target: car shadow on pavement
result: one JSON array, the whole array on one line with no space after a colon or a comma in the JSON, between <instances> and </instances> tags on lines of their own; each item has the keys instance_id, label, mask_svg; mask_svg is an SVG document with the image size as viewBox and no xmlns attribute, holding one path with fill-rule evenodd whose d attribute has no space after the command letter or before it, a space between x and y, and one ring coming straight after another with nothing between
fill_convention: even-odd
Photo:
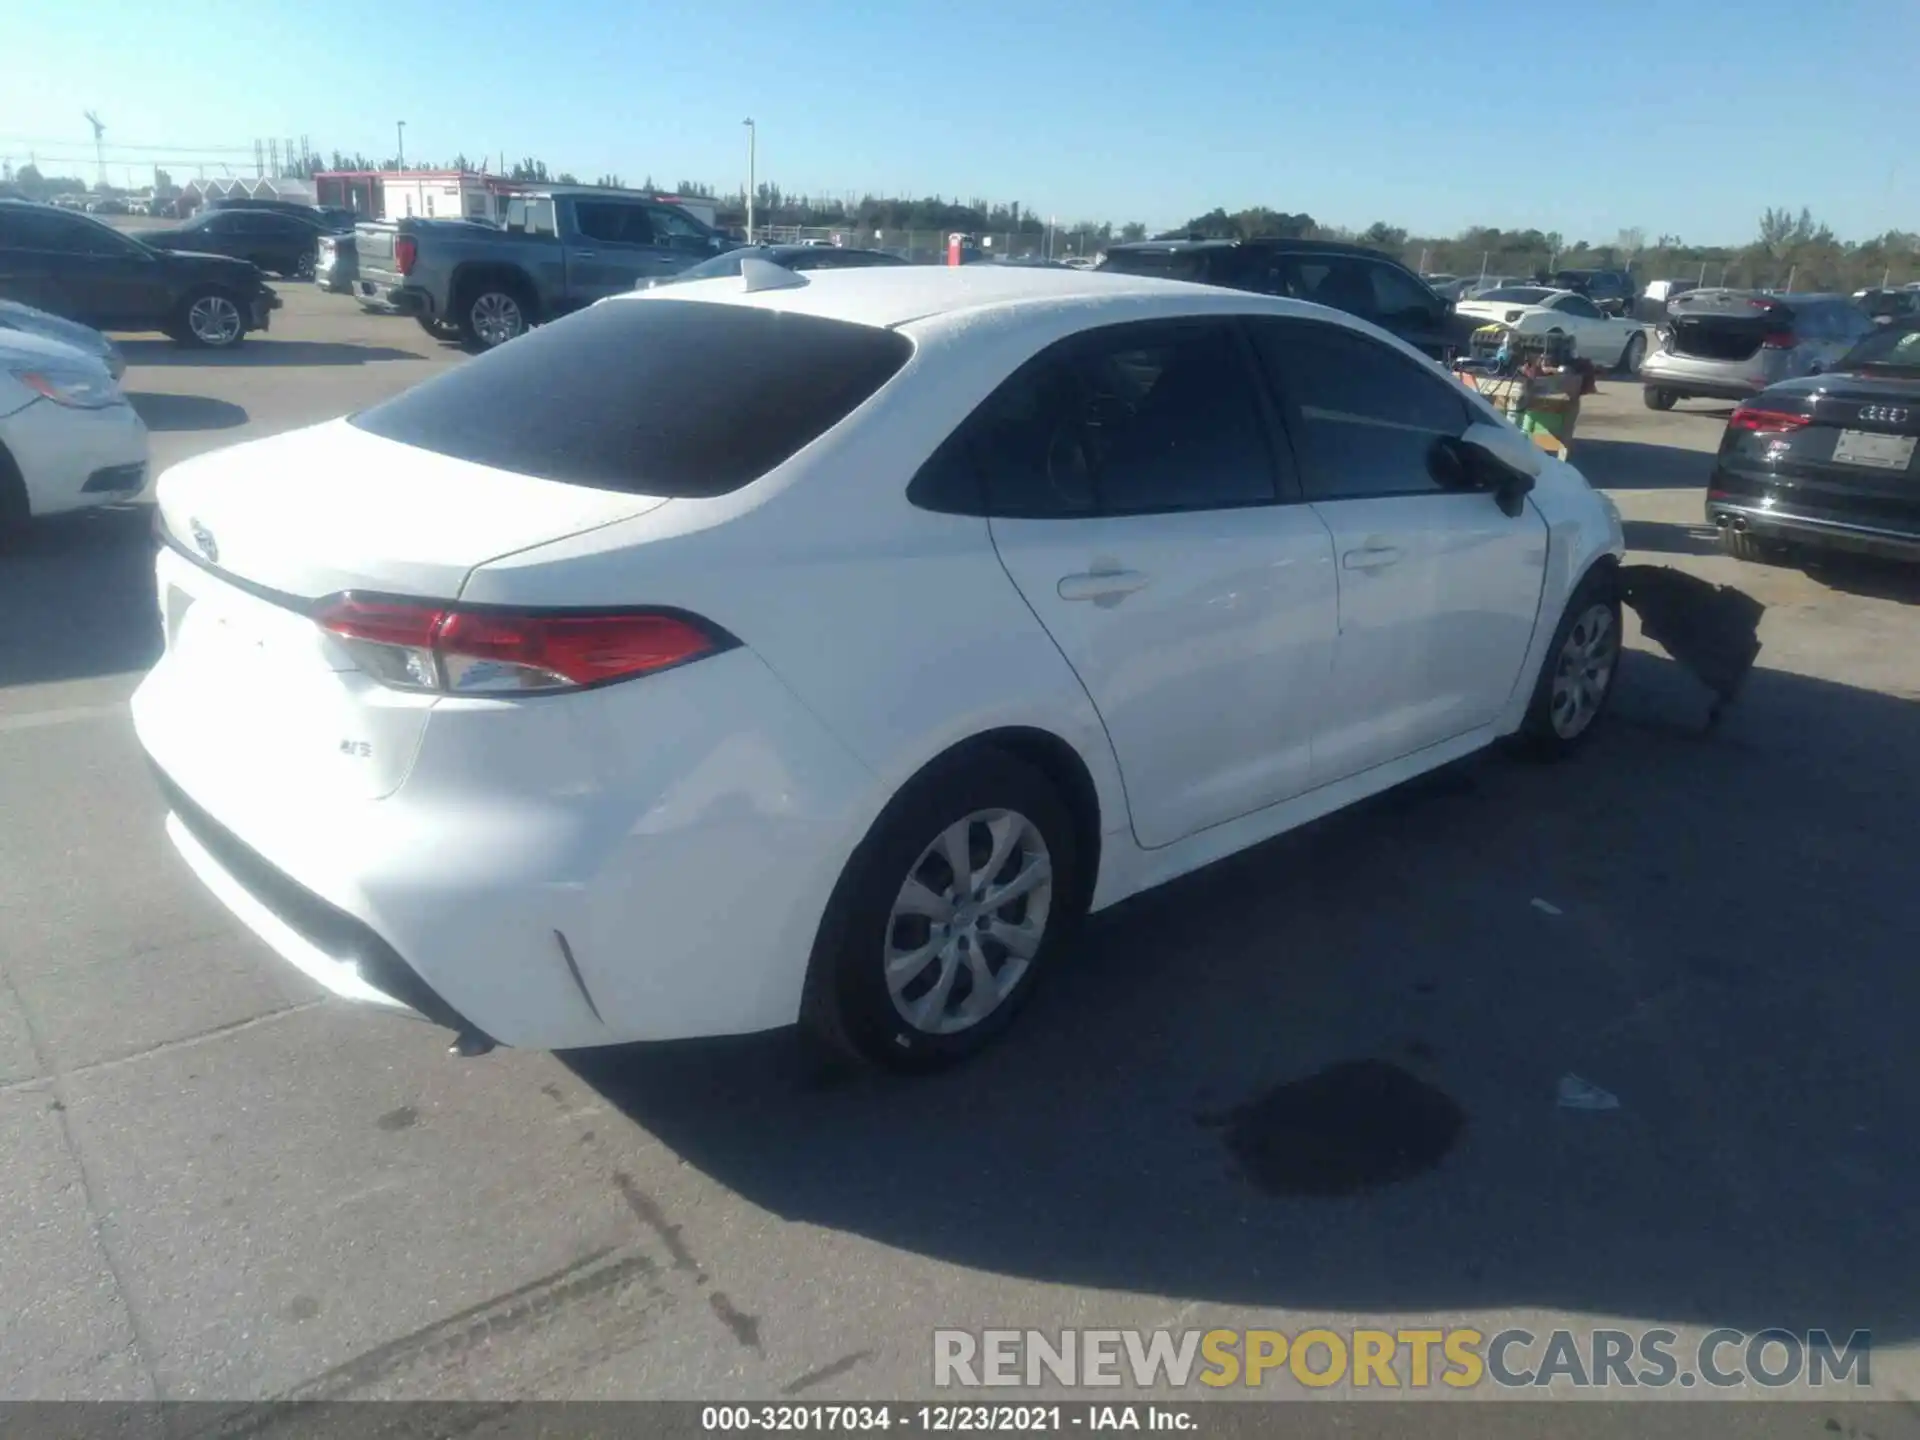
<instances>
[{"instance_id":1,"label":"car shadow on pavement","mask_svg":"<svg viewBox=\"0 0 1920 1440\"><path fill-rule=\"evenodd\" d=\"M1704 488L1711 473L1714 460L1713 453L1641 442L1575 437L1568 459L1596 487L1611 490L1651 490Z\"/></svg>"},{"instance_id":2,"label":"car shadow on pavement","mask_svg":"<svg viewBox=\"0 0 1920 1440\"><path fill-rule=\"evenodd\" d=\"M1664 554L1701 555L1722 553L1716 530L1702 522L1684 523L1642 520L1627 520L1622 523L1628 550Z\"/></svg>"},{"instance_id":3,"label":"car shadow on pavement","mask_svg":"<svg viewBox=\"0 0 1920 1440\"><path fill-rule=\"evenodd\" d=\"M245 408L234 403L209 397L156 392L130 392L127 397L149 431L161 432L229 429L244 425L250 417Z\"/></svg>"},{"instance_id":4,"label":"car shadow on pavement","mask_svg":"<svg viewBox=\"0 0 1920 1440\"><path fill-rule=\"evenodd\" d=\"M151 506L141 502L39 519L0 553L0 614L6 617L7 641L0 645L0 687L111 675L146 669L159 657L162 646L154 592L154 549Z\"/></svg>"},{"instance_id":5,"label":"car shadow on pavement","mask_svg":"<svg viewBox=\"0 0 1920 1440\"><path fill-rule=\"evenodd\" d=\"M1873 1330L1883 1343L1920 1333L1919 1157L1920 1071L1911 1063L1920 890L1911 883L1912 816L1920 796L1920 705L1782 672L1758 671L1715 733L1704 733L1705 693L1667 659L1630 653L1611 726L1582 757L1551 767L1492 753L1271 842L1099 916L1011 1033L973 1064L934 1077L818 1079L789 1035L566 1055L574 1071L687 1162L772 1214L991 1273L1198 1301L1375 1313L1539 1306L1668 1322ZM1466 1117L1457 1143L1427 1172L1331 1198L1257 1184L1235 1116L1275 1086L1352 1061L1435 1088ZM1405 1161L1436 1136L1362 1136ZM1561 1094L1617 1098L1617 1109L1564 1108Z\"/></svg>"},{"instance_id":6,"label":"car shadow on pavement","mask_svg":"<svg viewBox=\"0 0 1920 1440\"><path fill-rule=\"evenodd\" d=\"M416 352L387 346L354 344L341 342L274 339L268 336L253 336L234 349L220 350L186 347L165 339L130 339L119 343L129 366L182 367L309 366L348 366L384 361L422 361L425 357Z\"/></svg>"}]
</instances>

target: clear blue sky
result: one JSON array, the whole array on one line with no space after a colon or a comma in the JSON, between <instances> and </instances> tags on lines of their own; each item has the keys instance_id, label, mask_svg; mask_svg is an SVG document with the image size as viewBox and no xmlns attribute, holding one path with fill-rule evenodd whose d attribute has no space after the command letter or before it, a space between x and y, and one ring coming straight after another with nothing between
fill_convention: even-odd
<instances>
[{"instance_id":1,"label":"clear blue sky","mask_svg":"<svg viewBox=\"0 0 1920 1440\"><path fill-rule=\"evenodd\" d=\"M1631 225L1698 243L1748 240L1765 205L1808 206L1846 239L1920 226L1920 3L1910 0L1597 0L1584 6L1432 4L1411 0L1220 0L1189 8L1161 0L928 0L693 3L689 0L0 0L0 155L92 178L86 108L102 114L110 146L250 147L254 136L310 136L316 147L388 155L401 118L409 156L537 155L555 169L737 186L745 172L743 116L759 121L760 176L793 191L911 193L1016 200L1042 214L1171 225L1212 208L1263 204L1357 227L1377 219L1442 235L1474 223L1531 226L1600 241ZM112 148L113 179L121 162L165 155Z\"/></svg>"}]
</instances>

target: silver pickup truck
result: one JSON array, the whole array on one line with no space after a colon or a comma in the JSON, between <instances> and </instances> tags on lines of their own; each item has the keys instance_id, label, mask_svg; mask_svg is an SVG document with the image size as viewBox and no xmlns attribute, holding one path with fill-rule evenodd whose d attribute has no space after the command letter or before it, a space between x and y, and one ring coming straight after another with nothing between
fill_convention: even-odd
<instances>
[{"instance_id":1,"label":"silver pickup truck","mask_svg":"<svg viewBox=\"0 0 1920 1440\"><path fill-rule=\"evenodd\" d=\"M345 291L365 306L394 309L414 316L430 333L485 349L501 344L533 325L679 270L731 248L728 240L681 207L653 197L584 187L554 187L512 197L502 226L466 220L407 219L356 224L353 240L358 271Z\"/></svg>"}]
</instances>

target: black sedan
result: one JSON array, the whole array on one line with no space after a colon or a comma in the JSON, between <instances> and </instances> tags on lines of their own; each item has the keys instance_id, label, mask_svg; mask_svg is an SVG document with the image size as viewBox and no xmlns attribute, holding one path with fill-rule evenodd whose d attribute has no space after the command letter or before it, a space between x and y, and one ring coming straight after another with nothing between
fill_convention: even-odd
<instances>
[{"instance_id":1,"label":"black sedan","mask_svg":"<svg viewBox=\"0 0 1920 1440\"><path fill-rule=\"evenodd\" d=\"M266 330L271 312L282 303L251 263L220 255L154 250L89 216L29 202L0 200L0 300L9 300L105 331L162 331L185 345L223 348L239 343L247 333Z\"/></svg>"},{"instance_id":2,"label":"black sedan","mask_svg":"<svg viewBox=\"0 0 1920 1440\"><path fill-rule=\"evenodd\" d=\"M1769 560L1799 548L1828 548L1920 560L1920 320L1886 326L1861 341L1828 372L1776 384L1743 403L1730 418L1707 493L1706 512L1728 553L1743 560Z\"/></svg>"},{"instance_id":3,"label":"black sedan","mask_svg":"<svg viewBox=\"0 0 1920 1440\"><path fill-rule=\"evenodd\" d=\"M178 226L161 230L138 232L135 238L157 250L223 255L248 261L262 271L288 277L312 278L317 242L324 229L320 221L278 211L234 208L204 211Z\"/></svg>"}]
</instances>

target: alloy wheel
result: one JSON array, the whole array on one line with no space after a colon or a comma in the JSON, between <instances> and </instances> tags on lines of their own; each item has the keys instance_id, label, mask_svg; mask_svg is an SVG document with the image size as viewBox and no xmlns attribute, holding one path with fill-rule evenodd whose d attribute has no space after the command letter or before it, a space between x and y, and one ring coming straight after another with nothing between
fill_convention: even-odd
<instances>
[{"instance_id":1,"label":"alloy wheel","mask_svg":"<svg viewBox=\"0 0 1920 1440\"><path fill-rule=\"evenodd\" d=\"M1612 608L1605 603L1591 603L1571 626L1557 658L1549 704L1549 715L1553 730L1561 739L1572 740L1584 732L1596 717L1610 687L1619 654L1619 633Z\"/></svg>"},{"instance_id":2,"label":"alloy wheel","mask_svg":"<svg viewBox=\"0 0 1920 1440\"><path fill-rule=\"evenodd\" d=\"M979 810L945 828L922 852L900 888L888 920L883 960L887 989L899 1016L922 1033L944 1035L970 1029L998 1009L1020 983L1045 937L1054 897L1053 862L1041 831L1028 817L1010 809Z\"/></svg>"},{"instance_id":3,"label":"alloy wheel","mask_svg":"<svg viewBox=\"0 0 1920 1440\"><path fill-rule=\"evenodd\" d=\"M490 348L518 336L525 328L524 316L520 306L512 296L499 292L488 292L477 297L472 306L471 315L473 330L484 345Z\"/></svg>"},{"instance_id":4,"label":"alloy wheel","mask_svg":"<svg viewBox=\"0 0 1920 1440\"><path fill-rule=\"evenodd\" d=\"M188 312L188 326L195 338L208 346L219 347L231 344L239 338L243 329L243 321L239 309L231 300L219 295L205 295L194 301Z\"/></svg>"}]
</instances>

